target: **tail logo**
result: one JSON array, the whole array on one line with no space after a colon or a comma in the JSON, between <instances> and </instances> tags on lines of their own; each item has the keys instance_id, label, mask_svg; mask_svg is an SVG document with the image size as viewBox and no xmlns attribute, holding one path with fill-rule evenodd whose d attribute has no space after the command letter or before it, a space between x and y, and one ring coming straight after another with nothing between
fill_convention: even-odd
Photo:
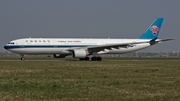
<instances>
[{"instance_id":1,"label":"tail logo","mask_svg":"<svg viewBox=\"0 0 180 101\"><path fill-rule=\"evenodd\" d=\"M159 28L158 27L154 25L155 26L153 26L149 29L151 30L153 35L155 36L157 33L158 30L159 32Z\"/></svg>"}]
</instances>

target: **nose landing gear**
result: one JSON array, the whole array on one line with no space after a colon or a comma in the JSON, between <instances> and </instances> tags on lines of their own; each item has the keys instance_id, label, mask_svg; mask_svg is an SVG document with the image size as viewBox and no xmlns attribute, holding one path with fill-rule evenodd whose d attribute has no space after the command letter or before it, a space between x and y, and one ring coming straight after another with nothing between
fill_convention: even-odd
<instances>
[{"instance_id":1,"label":"nose landing gear","mask_svg":"<svg viewBox=\"0 0 180 101\"><path fill-rule=\"evenodd\" d=\"M25 54L20 54L21 56L21 60L25 60L24 55Z\"/></svg>"}]
</instances>

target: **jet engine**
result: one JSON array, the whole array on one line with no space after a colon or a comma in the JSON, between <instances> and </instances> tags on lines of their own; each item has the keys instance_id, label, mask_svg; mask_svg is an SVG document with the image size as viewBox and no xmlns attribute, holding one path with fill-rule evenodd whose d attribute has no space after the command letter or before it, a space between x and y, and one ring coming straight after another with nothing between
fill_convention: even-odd
<instances>
[{"instance_id":1,"label":"jet engine","mask_svg":"<svg viewBox=\"0 0 180 101\"><path fill-rule=\"evenodd\" d=\"M85 58L88 54L88 52L84 49L76 49L74 50L73 51L73 58Z\"/></svg>"}]
</instances>

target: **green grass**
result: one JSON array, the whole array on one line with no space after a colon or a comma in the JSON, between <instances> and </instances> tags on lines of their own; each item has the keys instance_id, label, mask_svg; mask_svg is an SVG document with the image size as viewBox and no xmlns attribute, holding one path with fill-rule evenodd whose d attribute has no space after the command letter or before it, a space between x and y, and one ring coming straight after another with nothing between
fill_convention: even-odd
<instances>
[{"instance_id":1,"label":"green grass","mask_svg":"<svg viewBox=\"0 0 180 101\"><path fill-rule=\"evenodd\" d=\"M25 61L18 61L19 57L15 58L0 58L0 98L2 101L27 100L40 100L49 101L49 100L62 101L123 101L180 101L180 58L129 58L117 59L119 58L111 59L107 58L100 62L94 61L79 61L71 59L60 59L44 58L27 57Z\"/></svg>"}]
</instances>

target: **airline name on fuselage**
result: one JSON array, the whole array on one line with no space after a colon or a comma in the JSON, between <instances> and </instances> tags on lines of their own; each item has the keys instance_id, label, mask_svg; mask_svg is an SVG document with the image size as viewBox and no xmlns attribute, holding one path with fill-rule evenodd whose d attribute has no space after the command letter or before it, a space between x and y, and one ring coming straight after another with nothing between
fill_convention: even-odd
<instances>
[{"instance_id":1,"label":"airline name on fuselage","mask_svg":"<svg viewBox=\"0 0 180 101\"><path fill-rule=\"evenodd\" d=\"M65 43L81 43L81 41L80 40L42 40L44 39L38 40L34 40L30 39L32 40L28 40L24 41L28 43L30 42L31 43L35 43L39 42L40 43L42 42L46 43L47 42L51 42L52 41L52 42Z\"/></svg>"}]
</instances>

